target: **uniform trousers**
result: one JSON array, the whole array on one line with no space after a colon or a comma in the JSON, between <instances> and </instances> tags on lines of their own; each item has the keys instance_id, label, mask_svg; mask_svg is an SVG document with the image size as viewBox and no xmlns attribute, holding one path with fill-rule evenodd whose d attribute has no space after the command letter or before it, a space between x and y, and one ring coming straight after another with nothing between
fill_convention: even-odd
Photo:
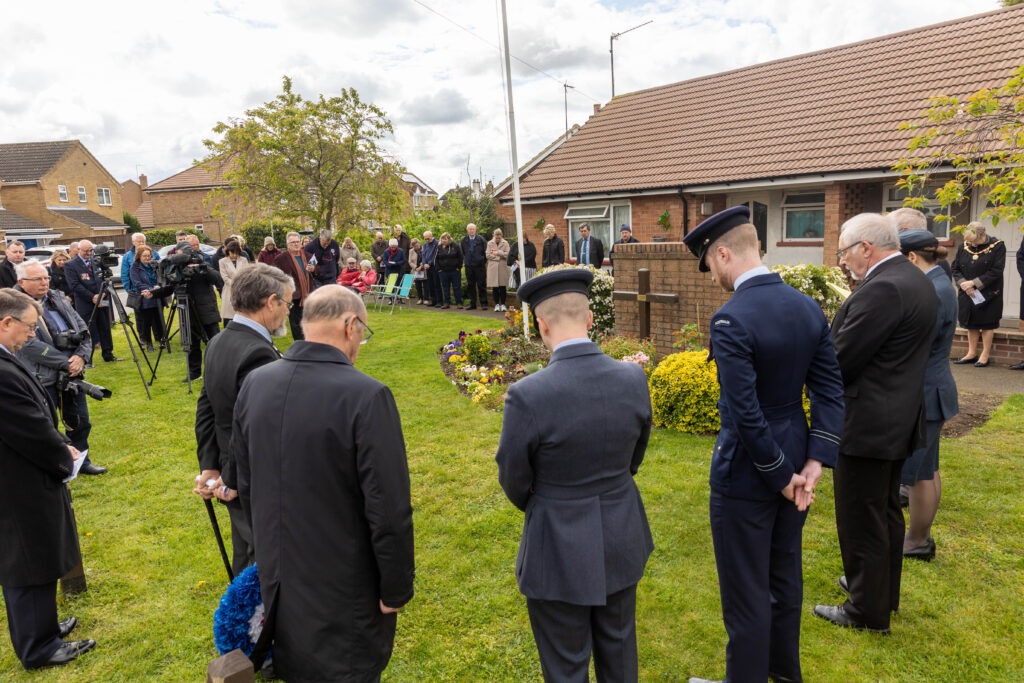
<instances>
[{"instance_id":1,"label":"uniform trousers","mask_svg":"<svg viewBox=\"0 0 1024 683\"><path fill-rule=\"evenodd\" d=\"M834 489L837 529L843 563L850 595L844 606L850 617L870 628L889 629L891 611L898 611L900 591L905 523L899 500L899 487L904 460L886 460L839 455L834 475Z\"/></svg>"},{"instance_id":2,"label":"uniform trousers","mask_svg":"<svg viewBox=\"0 0 1024 683\"><path fill-rule=\"evenodd\" d=\"M255 558L252 537L251 523L242 506L239 497L224 503L228 511L231 525L232 561L232 571L237 576L247 567L255 562Z\"/></svg>"},{"instance_id":3,"label":"uniform trousers","mask_svg":"<svg viewBox=\"0 0 1024 683\"><path fill-rule=\"evenodd\" d=\"M635 624L636 584L608 596L604 606L584 606L556 601L527 599L527 607L545 681L562 683L587 682L589 665L592 651L597 681L601 683L634 682L638 680L638 655Z\"/></svg>"},{"instance_id":4,"label":"uniform trousers","mask_svg":"<svg viewBox=\"0 0 1024 683\"><path fill-rule=\"evenodd\" d=\"M468 293L470 300L470 306L475 307L479 305L482 309L487 309L486 269L486 265L482 265L476 266L465 266Z\"/></svg>"},{"instance_id":5,"label":"uniform trousers","mask_svg":"<svg viewBox=\"0 0 1024 683\"><path fill-rule=\"evenodd\" d=\"M63 643L59 636L56 596L57 582L53 581L41 585L14 587L5 585L2 590L6 607L9 631L14 652L26 668L35 668L43 665Z\"/></svg>"},{"instance_id":6,"label":"uniform trousers","mask_svg":"<svg viewBox=\"0 0 1024 683\"><path fill-rule=\"evenodd\" d=\"M799 637L803 589L802 572L802 530L807 513L798 511L795 505L780 495L768 501L734 498L712 491L710 499L710 517L724 623L729 638L726 648L726 679L731 683L766 682L769 672L796 681L802 680L799 656Z\"/></svg>"}]
</instances>

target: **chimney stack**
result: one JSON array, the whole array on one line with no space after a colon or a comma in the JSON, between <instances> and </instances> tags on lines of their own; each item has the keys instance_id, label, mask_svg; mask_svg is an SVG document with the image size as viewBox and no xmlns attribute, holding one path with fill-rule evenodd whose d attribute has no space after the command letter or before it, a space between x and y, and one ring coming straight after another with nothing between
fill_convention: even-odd
<instances>
[{"instance_id":1,"label":"chimney stack","mask_svg":"<svg viewBox=\"0 0 1024 683\"><path fill-rule=\"evenodd\" d=\"M595 115L600 112L602 106L598 103L593 105L593 112Z\"/></svg>"},{"instance_id":2,"label":"chimney stack","mask_svg":"<svg viewBox=\"0 0 1024 683\"><path fill-rule=\"evenodd\" d=\"M145 191L148 187L148 180L147 175L143 174L139 174L139 180L140 190Z\"/></svg>"}]
</instances>

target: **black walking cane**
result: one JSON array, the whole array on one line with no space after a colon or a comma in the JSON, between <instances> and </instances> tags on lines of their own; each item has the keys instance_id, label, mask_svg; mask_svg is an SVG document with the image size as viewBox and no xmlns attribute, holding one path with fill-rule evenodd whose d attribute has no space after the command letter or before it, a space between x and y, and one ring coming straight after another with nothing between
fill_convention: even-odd
<instances>
[{"instance_id":1,"label":"black walking cane","mask_svg":"<svg viewBox=\"0 0 1024 683\"><path fill-rule=\"evenodd\" d=\"M228 575L230 584L235 579L227 553L213 505L212 500L204 499L205 504L224 565Z\"/></svg>"}]
</instances>

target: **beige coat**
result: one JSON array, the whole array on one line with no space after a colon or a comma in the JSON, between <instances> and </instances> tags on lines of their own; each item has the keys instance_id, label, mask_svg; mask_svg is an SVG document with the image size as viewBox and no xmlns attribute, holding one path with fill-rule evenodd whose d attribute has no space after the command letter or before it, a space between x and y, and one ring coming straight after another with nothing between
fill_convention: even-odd
<instances>
[{"instance_id":1,"label":"beige coat","mask_svg":"<svg viewBox=\"0 0 1024 683\"><path fill-rule=\"evenodd\" d=\"M500 245L493 239L488 242L486 248L487 270L486 283L488 287L507 287L509 278L509 268L507 264L507 259L510 248L510 243L503 238Z\"/></svg>"},{"instance_id":2,"label":"beige coat","mask_svg":"<svg viewBox=\"0 0 1024 683\"><path fill-rule=\"evenodd\" d=\"M221 314L222 318L233 318L235 313L231 303L231 296L232 282L238 271L250 265L247 258L243 256L239 256L237 262L232 262L229 256L225 256L218 263L219 271L224 281L224 285L221 294Z\"/></svg>"}]
</instances>

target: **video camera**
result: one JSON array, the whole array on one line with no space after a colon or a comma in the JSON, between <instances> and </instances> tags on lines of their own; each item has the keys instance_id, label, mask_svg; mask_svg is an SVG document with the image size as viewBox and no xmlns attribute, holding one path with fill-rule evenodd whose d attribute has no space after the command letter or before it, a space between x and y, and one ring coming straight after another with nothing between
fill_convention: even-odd
<instances>
[{"instance_id":1,"label":"video camera","mask_svg":"<svg viewBox=\"0 0 1024 683\"><path fill-rule=\"evenodd\" d=\"M101 400L112 397L112 391L99 385L92 384L80 378L71 378L66 370L59 370L57 376L56 386L59 391L67 391L71 393L77 394L84 391L86 395L96 400Z\"/></svg>"},{"instance_id":2,"label":"video camera","mask_svg":"<svg viewBox=\"0 0 1024 683\"><path fill-rule=\"evenodd\" d=\"M177 285L185 282L194 275L205 273L207 269L207 264L201 253L196 253L188 242L179 242L172 253L160 260L160 277L162 285Z\"/></svg>"},{"instance_id":3,"label":"video camera","mask_svg":"<svg viewBox=\"0 0 1024 683\"><path fill-rule=\"evenodd\" d=\"M66 330L52 335L53 345L58 349L64 351L71 351L78 348L84 340L85 336L83 333L77 332L70 330Z\"/></svg>"},{"instance_id":4,"label":"video camera","mask_svg":"<svg viewBox=\"0 0 1024 683\"><path fill-rule=\"evenodd\" d=\"M94 246L92 261L93 266L96 271L101 272L104 278L109 278L113 275L111 269L118 266L118 260L117 255L113 253L108 245L99 244Z\"/></svg>"}]
</instances>

